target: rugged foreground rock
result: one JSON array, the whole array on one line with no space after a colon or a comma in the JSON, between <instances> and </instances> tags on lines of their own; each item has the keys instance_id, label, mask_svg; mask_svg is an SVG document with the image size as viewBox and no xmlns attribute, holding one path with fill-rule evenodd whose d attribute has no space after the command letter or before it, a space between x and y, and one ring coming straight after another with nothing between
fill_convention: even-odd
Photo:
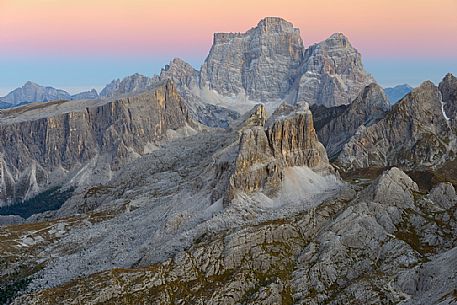
<instances>
[{"instance_id":1,"label":"rugged foreground rock","mask_svg":"<svg viewBox=\"0 0 457 305\"><path fill-rule=\"evenodd\" d=\"M344 304L353 303L376 304L451 304L456 299L457 272L455 265L457 218L456 211L457 197L451 184L439 184L428 194L419 194L417 185L398 168L391 168L351 200L352 195L328 200L317 207L288 217L203 236L190 248L161 263L144 268L124 269L115 269L72 281L64 285L32 293L18 298L13 304L136 304L140 303L161 304L323 304Z\"/></svg>"}]
</instances>

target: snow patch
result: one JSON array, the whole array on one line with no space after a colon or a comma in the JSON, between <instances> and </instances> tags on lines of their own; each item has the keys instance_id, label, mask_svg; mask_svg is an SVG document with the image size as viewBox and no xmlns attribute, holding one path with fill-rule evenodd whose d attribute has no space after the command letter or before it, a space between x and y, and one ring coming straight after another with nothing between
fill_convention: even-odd
<instances>
[{"instance_id":1,"label":"snow patch","mask_svg":"<svg viewBox=\"0 0 457 305\"><path fill-rule=\"evenodd\" d=\"M443 116L446 120L446 121L450 121L450 119L445 112L445 111L444 107L446 103L445 104L442 100L442 95L440 91L439 93L439 97L441 105L441 108Z\"/></svg>"}]
</instances>

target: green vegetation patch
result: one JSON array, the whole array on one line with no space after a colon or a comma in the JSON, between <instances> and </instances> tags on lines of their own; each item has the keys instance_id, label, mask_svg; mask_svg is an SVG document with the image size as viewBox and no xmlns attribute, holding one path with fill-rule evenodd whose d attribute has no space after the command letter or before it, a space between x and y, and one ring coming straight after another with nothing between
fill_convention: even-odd
<instances>
[{"instance_id":1,"label":"green vegetation patch","mask_svg":"<svg viewBox=\"0 0 457 305\"><path fill-rule=\"evenodd\" d=\"M34 197L18 203L0 208L0 215L18 215L23 218L27 218L35 214L36 214L59 209L64 203L67 200L71 197L74 192L74 188L70 188L63 190L59 187L55 187L47 190L39 194Z\"/></svg>"}]
</instances>

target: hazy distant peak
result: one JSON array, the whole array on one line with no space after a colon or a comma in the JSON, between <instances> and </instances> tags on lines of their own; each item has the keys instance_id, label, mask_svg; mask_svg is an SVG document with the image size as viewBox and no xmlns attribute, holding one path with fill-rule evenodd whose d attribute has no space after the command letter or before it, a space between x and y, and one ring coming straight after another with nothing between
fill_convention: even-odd
<instances>
[{"instance_id":1,"label":"hazy distant peak","mask_svg":"<svg viewBox=\"0 0 457 305\"><path fill-rule=\"evenodd\" d=\"M384 90L388 98L390 103L393 104L397 102L402 99L402 98L413 90L413 89L414 88L407 84L401 84L403 85L399 85L392 87L384 88Z\"/></svg>"}]
</instances>

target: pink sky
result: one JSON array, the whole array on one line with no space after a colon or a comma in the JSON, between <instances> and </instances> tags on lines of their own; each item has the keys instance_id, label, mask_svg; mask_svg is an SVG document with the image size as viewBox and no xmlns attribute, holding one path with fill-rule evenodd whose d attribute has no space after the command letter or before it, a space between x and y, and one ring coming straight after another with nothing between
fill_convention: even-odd
<instances>
[{"instance_id":1,"label":"pink sky","mask_svg":"<svg viewBox=\"0 0 457 305\"><path fill-rule=\"evenodd\" d=\"M403 56L422 57L426 56L457 57L457 0L332 0L308 1L304 0L260 1L233 0L229 1L215 0L67 0L0 0L0 54L14 54L79 55L104 54L161 55L173 52L180 54L187 52L189 56L206 54L211 44L213 32L244 32L255 25L264 16L280 16L290 21L301 30L302 37L306 45L323 40L334 32L343 32L365 56Z\"/></svg>"}]
</instances>

